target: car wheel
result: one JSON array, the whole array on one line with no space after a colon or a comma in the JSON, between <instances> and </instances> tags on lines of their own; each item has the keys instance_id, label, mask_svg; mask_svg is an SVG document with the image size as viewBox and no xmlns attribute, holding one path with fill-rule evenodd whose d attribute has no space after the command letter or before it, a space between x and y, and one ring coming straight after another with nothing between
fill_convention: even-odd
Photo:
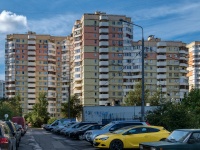
<instances>
[{"instance_id":1,"label":"car wheel","mask_svg":"<svg viewBox=\"0 0 200 150\"><path fill-rule=\"evenodd\" d=\"M109 149L112 150L123 150L123 142L120 140L113 140L110 144L110 145Z\"/></svg>"}]
</instances>

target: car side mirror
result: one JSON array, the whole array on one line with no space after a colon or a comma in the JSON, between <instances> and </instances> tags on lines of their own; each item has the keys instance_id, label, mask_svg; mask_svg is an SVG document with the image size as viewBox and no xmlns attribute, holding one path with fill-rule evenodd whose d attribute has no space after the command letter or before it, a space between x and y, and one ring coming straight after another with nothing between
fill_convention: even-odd
<instances>
[{"instance_id":1,"label":"car side mirror","mask_svg":"<svg viewBox=\"0 0 200 150\"><path fill-rule=\"evenodd\" d=\"M190 144L194 144L195 143L195 139L189 139L188 142Z\"/></svg>"}]
</instances>

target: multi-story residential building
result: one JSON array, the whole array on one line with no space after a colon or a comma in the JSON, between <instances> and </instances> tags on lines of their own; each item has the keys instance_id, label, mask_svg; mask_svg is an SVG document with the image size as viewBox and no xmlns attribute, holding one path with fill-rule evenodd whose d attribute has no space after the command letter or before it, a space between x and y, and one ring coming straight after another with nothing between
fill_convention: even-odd
<instances>
[{"instance_id":1,"label":"multi-story residential building","mask_svg":"<svg viewBox=\"0 0 200 150\"><path fill-rule=\"evenodd\" d=\"M73 34L73 47L74 47L71 58L71 64L72 90L72 94L78 95L83 105L89 106L94 105L102 105L104 106L108 104L120 102L123 100L123 93L124 85L131 89L131 83L125 82L123 80L131 81L130 76L131 68L127 66L131 58L130 53L132 50L131 42L133 38L133 34L132 25L125 24L119 21L119 19L123 19L129 21L132 19L123 15L111 15L101 12L97 12L93 14L84 14L81 19L76 21L72 30ZM124 59L128 59L125 62Z\"/></svg>"},{"instance_id":2,"label":"multi-story residential building","mask_svg":"<svg viewBox=\"0 0 200 150\"><path fill-rule=\"evenodd\" d=\"M1 80L0 81L0 98L5 98L5 81Z\"/></svg>"},{"instance_id":3,"label":"multi-story residential building","mask_svg":"<svg viewBox=\"0 0 200 150\"><path fill-rule=\"evenodd\" d=\"M144 41L145 51L145 64L144 68L145 74L144 72L145 82L146 88L150 90L150 95L153 95L158 89L161 92L160 99L162 99L174 101L179 101L184 98L184 94L187 94L189 86L188 81L187 73L188 73L187 69L188 65L188 49L186 48L186 44L179 41L162 41L158 38L154 38L154 36L149 36L148 40ZM133 68L134 68L134 72L135 80L141 79L141 65L141 56L140 59L135 59L134 62L136 61L138 64L134 63ZM138 51L141 51L141 45L142 45L141 41L137 41L139 42L133 42L134 50L135 48L134 53L138 53Z\"/></svg>"},{"instance_id":4,"label":"multi-story residential building","mask_svg":"<svg viewBox=\"0 0 200 150\"><path fill-rule=\"evenodd\" d=\"M200 52L200 41L194 41L187 45L187 47L189 50L189 62L188 60L189 64L188 69L189 73L188 71L189 83L189 90L191 90L193 88L200 88L200 58L199 60Z\"/></svg>"},{"instance_id":5,"label":"multi-story residential building","mask_svg":"<svg viewBox=\"0 0 200 150\"><path fill-rule=\"evenodd\" d=\"M60 114L61 103L67 101L62 96L62 86L64 81L66 85L70 81L68 80L62 79L63 75L62 62L70 63L62 59L63 46L64 42L61 42L67 38L48 35L38 35L33 32L29 32L26 34L15 34L7 35L5 50L5 69L6 95L9 99L19 93L21 97L21 103L23 110L24 114L32 110L33 105L36 103L40 92L46 92L49 105L48 106L48 110L51 116L59 116ZM65 72L68 68L65 68Z\"/></svg>"}]
</instances>

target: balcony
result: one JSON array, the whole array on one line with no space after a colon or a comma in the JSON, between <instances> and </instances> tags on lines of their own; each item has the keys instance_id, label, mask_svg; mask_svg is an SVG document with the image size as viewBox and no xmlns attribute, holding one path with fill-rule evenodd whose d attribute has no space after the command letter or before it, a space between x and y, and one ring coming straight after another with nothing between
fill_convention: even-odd
<instances>
[{"instance_id":1,"label":"balcony","mask_svg":"<svg viewBox=\"0 0 200 150\"><path fill-rule=\"evenodd\" d=\"M166 81L159 81L158 80L157 85L166 85Z\"/></svg>"},{"instance_id":2,"label":"balcony","mask_svg":"<svg viewBox=\"0 0 200 150\"><path fill-rule=\"evenodd\" d=\"M35 61L36 59L35 55L34 57L30 57L29 55L28 60L31 61Z\"/></svg>"},{"instance_id":3,"label":"balcony","mask_svg":"<svg viewBox=\"0 0 200 150\"><path fill-rule=\"evenodd\" d=\"M28 35L28 39L36 39L36 36L34 35Z\"/></svg>"},{"instance_id":4,"label":"balcony","mask_svg":"<svg viewBox=\"0 0 200 150\"><path fill-rule=\"evenodd\" d=\"M99 72L103 72L108 73L109 71L109 69L107 68L99 68Z\"/></svg>"},{"instance_id":5,"label":"balcony","mask_svg":"<svg viewBox=\"0 0 200 150\"><path fill-rule=\"evenodd\" d=\"M187 56L188 52L189 51L183 50L179 50L179 53L184 54L186 54Z\"/></svg>"},{"instance_id":6,"label":"balcony","mask_svg":"<svg viewBox=\"0 0 200 150\"><path fill-rule=\"evenodd\" d=\"M109 85L109 81L99 81L99 84L100 86L105 85Z\"/></svg>"},{"instance_id":7,"label":"balcony","mask_svg":"<svg viewBox=\"0 0 200 150\"><path fill-rule=\"evenodd\" d=\"M36 95L34 94L28 94L28 98L36 98Z\"/></svg>"},{"instance_id":8,"label":"balcony","mask_svg":"<svg viewBox=\"0 0 200 150\"><path fill-rule=\"evenodd\" d=\"M108 28L100 28L99 31L100 35L102 33L108 33Z\"/></svg>"},{"instance_id":9,"label":"balcony","mask_svg":"<svg viewBox=\"0 0 200 150\"><path fill-rule=\"evenodd\" d=\"M28 89L28 93L35 93L36 90L34 89Z\"/></svg>"},{"instance_id":10,"label":"balcony","mask_svg":"<svg viewBox=\"0 0 200 150\"><path fill-rule=\"evenodd\" d=\"M108 27L109 26L109 22L100 22L99 25L99 27Z\"/></svg>"},{"instance_id":11,"label":"balcony","mask_svg":"<svg viewBox=\"0 0 200 150\"><path fill-rule=\"evenodd\" d=\"M82 84L74 84L74 87L77 88L82 87Z\"/></svg>"},{"instance_id":12,"label":"balcony","mask_svg":"<svg viewBox=\"0 0 200 150\"><path fill-rule=\"evenodd\" d=\"M81 77L77 77L73 79L75 80L73 81L79 81L83 79Z\"/></svg>"},{"instance_id":13,"label":"balcony","mask_svg":"<svg viewBox=\"0 0 200 150\"><path fill-rule=\"evenodd\" d=\"M166 59L166 55L157 55L157 60L162 59Z\"/></svg>"},{"instance_id":14,"label":"balcony","mask_svg":"<svg viewBox=\"0 0 200 150\"><path fill-rule=\"evenodd\" d=\"M36 52L34 51L28 51L28 55L36 55Z\"/></svg>"},{"instance_id":15,"label":"balcony","mask_svg":"<svg viewBox=\"0 0 200 150\"><path fill-rule=\"evenodd\" d=\"M108 59L109 58L108 55L99 55L99 59L101 60L102 59Z\"/></svg>"},{"instance_id":16,"label":"balcony","mask_svg":"<svg viewBox=\"0 0 200 150\"><path fill-rule=\"evenodd\" d=\"M157 53L166 53L166 48L158 48L157 51Z\"/></svg>"},{"instance_id":17,"label":"balcony","mask_svg":"<svg viewBox=\"0 0 200 150\"><path fill-rule=\"evenodd\" d=\"M109 98L109 94L99 94L99 99L108 99Z\"/></svg>"},{"instance_id":18,"label":"balcony","mask_svg":"<svg viewBox=\"0 0 200 150\"><path fill-rule=\"evenodd\" d=\"M99 105L102 106L106 106L108 102L109 104L109 101L99 101Z\"/></svg>"},{"instance_id":19,"label":"balcony","mask_svg":"<svg viewBox=\"0 0 200 150\"><path fill-rule=\"evenodd\" d=\"M180 60L184 60L188 61L188 58L184 57L179 57Z\"/></svg>"},{"instance_id":20,"label":"balcony","mask_svg":"<svg viewBox=\"0 0 200 150\"><path fill-rule=\"evenodd\" d=\"M32 109L34 105L28 105L28 109Z\"/></svg>"},{"instance_id":21,"label":"balcony","mask_svg":"<svg viewBox=\"0 0 200 150\"><path fill-rule=\"evenodd\" d=\"M28 77L35 77L36 74L34 73L29 73L28 71Z\"/></svg>"},{"instance_id":22,"label":"balcony","mask_svg":"<svg viewBox=\"0 0 200 150\"><path fill-rule=\"evenodd\" d=\"M157 62L157 66L166 66L168 64L165 62Z\"/></svg>"},{"instance_id":23,"label":"balcony","mask_svg":"<svg viewBox=\"0 0 200 150\"><path fill-rule=\"evenodd\" d=\"M108 35L100 35L99 38L99 40L108 40L109 36L108 38Z\"/></svg>"},{"instance_id":24,"label":"balcony","mask_svg":"<svg viewBox=\"0 0 200 150\"><path fill-rule=\"evenodd\" d=\"M108 66L109 64L109 62L107 61L99 61L99 66Z\"/></svg>"},{"instance_id":25,"label":"balcony","mask_svg":"<svg viewBox=\"0 0 200 150\"><path fill-rule=\"evenodd\" d=\"M157 72L166 72L167 69L165 68L157 68Z\"/></svg>"},{"instance_id":26,"label":"balcony","mask_svg":"<svg viewBox=\"0 0 200 150\"><path fill-rule=\"evenodd\" d=\"M37 80L34 78L28 78L28 82L35 82Z\"/></svg>"},{"instance_id":27,"label":"balcony","mask_svg":"<svg viewBox=\"0 0 200 150\"><path fill-rule=\"evenodd\" d=\"M28 71L36 71L36 68L34 67L28 67Z\"/></svg>"},{"instance_id":28,"label":"balcony","mask_svg":"<svg viewBox=\"0 0 200 150\"><path fill-rule=\"evenodd\" d=\"M166 47L167 46L166 42L158 42L157 45L157 47Z\"/></svg>"},{"instance_id":29,"label":"balcony","mask_svg":"<svg viewBox=\"0 0 200 150\"><path fill-rule=\"evenodd\" d=\"M28 66L36 66L36 63L34 62L28 62Z\"/></svg>"},{"instance_id":30,"label":"balcony","mask_svg":"<svg viewBox=\"0 0 200 150\"><path fill-rule=\"evenodd\" d=\"M108 16L104 15L100 15L99 18L99 20L108 20L109 19Z\"/></svg>"},{"instance_id":31,"label":"balcony","mask_svg":"<svg viewBox=\"0 0 200 150\"><path fill-rule=\"evenodd\" d=\"M31 50L36 50L36 46L28 46L28 48L26 49Z\"/></svg>"},{"instance_id":32,"label":"balcony","mask_svg":"<svg viewBox=\"0 0 200 150\"><path fill-rule=\"evenodd\" d=\"M28 103L36 103L36 100L28 100ZM35 98L35 97L34 96L34 98Z\"/></svg>"},{"instance_id":33,"label":"balcony","mask_svg":"<svg viewBox=\"0 0 200 150\"><path fill-rule=\"evenodd\" d=\"M105 41L100 41L99 44L99 46L109 46L109 42Z\"/></svg>"},{"instance_id":34,"label":"balcony","mask_svg":"<svg viewBox=\"0 0 200 150\"><path fill-rule=\"evenodd\" d=\"M100 74L99 77L99 79L108 79L109 77L109 75L107 74Z\"/></svg>"},{"instance_id":35,"label":"balcony","mask_svg":"<svg viewBox=\"0 0 200 150\"><path fill-rule=\"evenodd\" d=\"M108 53L109 52L108 48L99 48L99 53Z\"/></svg>"},{"instance_id":36,"label":"balcony","mask_svg":"<svg viewBox=\"0 0 200 150\"><path fill-rule=\"evenodd\" d=\"M165 74L163 75L157 75L157 79L166 79L166 75Z\"/></svg>"},{"instance_id":37,"label":"balcony","mask_svg":"<svg viewBox=\"0 0 200 150\"><path fill-rule=\"evenodd\" d=\"M36 87L35 84L33 84L29 83L28 86L29 87L34 87L32 88Z\"/></svg>"},{"instance_id":38,"label":"balcony","mask_svg":"<svg viewBox=\"0 0 200 150\"><path fill-rule=\"evenodd\" d=\"M82 90L74 90L74 93L77 94L82 93Z\"/></svg>"},{"instance_id":39,"label":"balcony","mask_svg":"<svg viewBox=\"0 0 200 150\"><path fill-rule=\"evenodd\" d=\"M188 64L184 63L180 63L179 66L184 67L188 67Z\"/></svg>"},{"instance_id":40,"label":"balcony","mask_svg":"<svg viewBox=\"0 0 200 150\"><path fill-rule=\"evenodd\" d=\"M33 45L37 44L36 43L36 41L34 41L28 40L28 44Z\"/></svg>"},{"instance_id":41,"label":"balcony","mask_svg":"<svg viewBox=\"0 0 200 150\"><path fill-rule=\"evenodd\" d=\"M100 87L99 90L99 92L108 92L109 91L108 87Z\"/></svg>"},{"instance_id":42,"label":"balcony","mask_svg":"<svg viewBox=\"0 0 200 150\"><path fill-rule=\"evenodd\" d=\"M182 69L181 68L180 73L188 73L190 71Z\"/></svg>"}]
</instances>

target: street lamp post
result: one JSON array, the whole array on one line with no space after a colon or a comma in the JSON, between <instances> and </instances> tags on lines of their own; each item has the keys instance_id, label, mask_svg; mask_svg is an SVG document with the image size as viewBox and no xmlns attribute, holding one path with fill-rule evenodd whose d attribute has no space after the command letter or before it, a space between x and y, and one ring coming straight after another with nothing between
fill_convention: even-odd
<instances>
[{"instance_id":1,"label":"street lamp post","mask_svg":"<svg viewBox=\"0 0 200 150\"><path fill-rule=\"evenodd\" d=\"M144 89L144 42L143 27L142 26L135 24L131 22L126 21L126 20L121 19L118 21L129 23L127 24L131 24L140 28L141 28L142 32L142 93L141 108L141 121L144 121L145 107L145 101L144 96L145 98Z\"/></svg>"}]
</instances>

